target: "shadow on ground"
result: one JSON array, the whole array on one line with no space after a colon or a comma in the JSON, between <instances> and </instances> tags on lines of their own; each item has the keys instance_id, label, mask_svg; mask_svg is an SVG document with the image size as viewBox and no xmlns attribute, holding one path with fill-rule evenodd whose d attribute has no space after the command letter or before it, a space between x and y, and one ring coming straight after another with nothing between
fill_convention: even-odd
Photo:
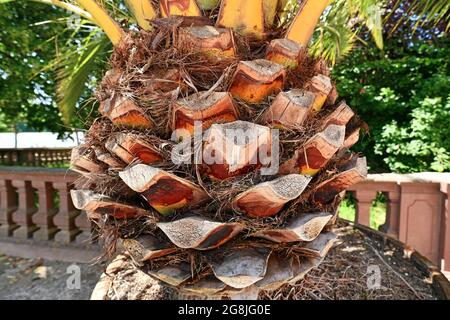
<instances>
[{"instance_id":1,"label":"shadow on ground","mask_svg":"<svg viewBox=\"0 0 450 320\"><path fill-rule=\"evenodd\" d=\"M5 300L88 300L92 291L99 278L102 271L98 265L91 265L87 264L50 261L39 259L27 259L17 258L0 255L0 299Z\"/></svg>"}]
</instances>

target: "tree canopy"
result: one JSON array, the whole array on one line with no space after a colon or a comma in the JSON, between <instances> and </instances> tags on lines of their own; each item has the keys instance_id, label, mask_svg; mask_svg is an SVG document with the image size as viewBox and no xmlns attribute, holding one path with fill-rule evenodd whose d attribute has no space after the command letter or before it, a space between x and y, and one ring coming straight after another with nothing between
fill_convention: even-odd
<instances>
[{"instance_id":1,"label":"tree canopy","mask_svg":"<svg viewBox=\"0 0 450 320\"><path fill-rule=\"evenodd\" d=\"M370 133L364 137L354 149L363 152L368 158L370 169L377 172L395 171L399 172L438 171L450 171L450 126L450 67L448 59L450 55L449 41L445 35L445 28L434 27L419 30L414 36L407 27L400 28L385 41L385 49L382 53L371 46L359 46L350 56L335 67L333 73L340 94L367 122L370 128Z\"/></svg>"},{"instance_id":2,"label":"tree canopy","mask_svg":"<svg viewBox=\"0 0 450 320\"><path fill-rule=\"evenodd\" d=\"M52 72L42 71L55 56L55 49L63 43L65 26L60 23L38 23L43 21L43 18L56 21L64 17L65 13L54 8L26 2L19 5L11 3L4 4L0 13L0 23L2 27L0 31L0 108L2 112L2 129L10 128L19 123L27 123L35 130L61 130L56 126L61 123L58 109L53 99L55 81Z\"/></svg>"},{"instance_id":3,"label":"tree canopy","mask_svg":"<svg viewBox=\"0 0 450 320\"><path fill-rule=\"evenodd\" d=\"M95 65L85 76L77 79L79 87L76 99L77 112L81 112L80 117L71 117L70 122L64 123L63 114L58 107L56 96L57 75L80 67L80 62L86 51L82 49L86 39L86 34L90 34L91 30L84 30L77 27L73 29L67 27L75 17L68 15L66 11L54 6L49 6L30 1L2 3L0 13L0 68L0 130L10 130L14 127L20 126L24 130L50 131L62 133L71 130L71 127L81 127L83 118L90 112L89 106L82 107L84 101L89 98L95 85L96 75L102 72L102 67L105 61L107 45L103 44L100 37L94 39L97 44L102 44L103 55L97 55L97 59L92 60ZM58 64L62 59L65 67L60 68Z\"/></svg>"}]
</instances>

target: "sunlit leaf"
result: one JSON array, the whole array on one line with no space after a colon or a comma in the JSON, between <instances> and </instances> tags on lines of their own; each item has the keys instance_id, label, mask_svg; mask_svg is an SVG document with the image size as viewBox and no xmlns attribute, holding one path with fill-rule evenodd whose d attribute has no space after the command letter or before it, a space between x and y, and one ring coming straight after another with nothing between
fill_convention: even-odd
<instances>
[{"instance_id":1,"label":"sunlit leaf","mask_svg":"<svg viewBox=\"0 0 450 320\"><path fill-rule=\"evenodd\" d=\"M73 116L74 111L81 96L85 89L86 83L95 66L95 60L99 53L106 49L108 45L108 38L94 34L87 38L78 52L65 51L57 56L55 68L57 72L57 85L56 94L58 106L63 116L64 121L67 125Z\"/></svg>"}]
</instances>

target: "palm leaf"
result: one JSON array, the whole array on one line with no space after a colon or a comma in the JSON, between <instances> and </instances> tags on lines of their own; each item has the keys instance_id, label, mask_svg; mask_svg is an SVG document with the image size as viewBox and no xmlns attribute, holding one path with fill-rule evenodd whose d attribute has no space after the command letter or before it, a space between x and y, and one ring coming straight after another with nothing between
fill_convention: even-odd
<instances>
[{"instance_id":1,"label":"palm leaf","mask_svg":"<svg viewBox=\"0 0 450 320\"><path fill-rule=\"evenodd\" d=\"M74 52L67 50L57 56L55 66L57 77L57 82L56 95L58 107L63 117L64 123L68 125L71 121L74 115L76 107L83 93L86 89L86 85L91 74L96 65L96 60L100 54L104 53L109 43L108 38L97 32L93 32L84 42L82 47L77 51Z\"/></svg>"},{"instance_id":2,"label":"palm leaf","mask_svg":"<svg viewBox=\"0 0 450 320\"><path fill-rule=\"evenodd\" d=\"M353 0L349 1L346 1L350 15L353 17L357 17L359 22L365 25L369 30L376 44L379 49L383 49L384 44L383 41L383 17L382 19L383 12L382 7L379 3L384 1L374 0Z\"/></svg>"},{"instance_id":3,"label":"palm leaf","mask_svg":"<svg viewBox=\"0 0 450 320\"><path fill-rule=\"evenodd\" d=\"M335 64L337 60L348 54L352 50L356 38L356 34L352 29L348 27L347 22L348 18L346 14L342 14L343 8L333 7L325 16L321 23L318 24L313 40L310 46L310 50L313 55L317 57L321 57L329 61L333 64Z\"/></svg>"},{"instance_id":4,"label":"palm leaf","mask_svg":"<svg viewBox=\"0 0 450 320\"><path fill-rule=\"evenodd\" d=\"M402 1L398 0L394 0L390 14L386 16L385 21L389 20L393 13L402 6L405 7L405 14L401 17L390 31L392 33L407 19L413 17L416 21L413 27L413 32L415 32L419 26L422 26L428 23L432 23L435 26L442 22L446 23L445 31L447 32L450 28L450 2L447 0L430 0L426 1L422 0L411 0L406 4Z\"/></svg>"},{"instance_id":5,"label":"palm leaf","mask_svg":"<svg viewBox=\"0 0 450 320\"><path fill-rule=\"evenodd\" d=\"M330 2L331 6L325 11L321 18L321 22L317 25L311 46L311 52L316 56L320 56L334 64L339 59L348 54L353 48L359 33L362 25L366 26L370 31L377 46L381 49L383 48L383 21L382 16L383 12L382 5L385 1L373 0L335 0ZM299 2L295 0L288 0L282 10L280 11L282 23L288 26L299 7Z\"/></svg>"},{"instance_id":6,"label":"palm leaf","mask_svg":"<svg viewBox=\"0 0 450 320\"><path fill-rule=\"evenodd\" d=\"M57 0L27 0L29 1L44 4L56 6L63 9L76 14L79 15L85 19L90 21L95 24L95 22L91 14L80 7L71 3L66 2ZM0 4L3 4L17 1L19 0L0 0Z\"/></svg>"}]
</instances>

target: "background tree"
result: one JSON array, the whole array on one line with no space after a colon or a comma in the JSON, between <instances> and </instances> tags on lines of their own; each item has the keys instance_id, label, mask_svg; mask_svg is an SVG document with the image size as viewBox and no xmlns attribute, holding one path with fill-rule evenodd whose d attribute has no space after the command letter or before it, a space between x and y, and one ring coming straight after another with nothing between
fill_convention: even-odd
<instances>
[{"instance_id":1,"label":"background tree","mask_svg":"<svg viewBox=\"0 0 450 320\"><path fill-rule=\"evenodd\" d=\"M52 72L41 72L42 68L46 67L55 54L55 49L63 40L65 26L60 23L55 23L51 25L47 23L38 24L44 16L49 20L57 21L65 16L65 12L48 7L26 2L19 4L5 3L0 11L0 23L2 27L0 34L0 108L2 112L2 129L9 129L19 123L27 123L36 130L62 130L57 126L61 124L57 107L53 102L54 82ZM55 36L59 33L60 37Z\"/></svg>"},{"instance_id":2,"label":"background tree","mask_svg":"<svg viewBox=\"0 0 450 320\"><path fill-rule=\"evenodd\" d=\"M336 65L333 72L341 95L369 124L370 134L364 137L355 149L364 152L368 157L369 165L372 171L379 172L393 171L397 172L446 171L450 169L448 136L450 119L448 99L450 90L450 73L448 59L450 52L447 36L448 21L427 19L418 23L417 16L410 14L414 1L405 1L404 4L387 7L384 31L385 37L385 47L383 53L371 46L358 45L349 57ZM360 33L362 37L368 38L369 34Z\"/></svg>"},{"instance_id":3,"label":"background tree","mask_svg":"<svg viewBox=\"0 0 450 320\"><path fill-rule=\"evenodd\" d=\"M105 56L110 46L104 35L96 28L89 27L84 18L79 19L77 15L68 15L68 11L56 6L43 5L34 1L1 1L0 20L2 27L0 37L0 130L11 130L19 125L22 130L52 131L62 133L84 126L82 121L92 109L85 101L91 96L97 77L101 72L106 61ZM74 117L74 113L81 113L79 117Z\"/></svg>"}]
</instances>

